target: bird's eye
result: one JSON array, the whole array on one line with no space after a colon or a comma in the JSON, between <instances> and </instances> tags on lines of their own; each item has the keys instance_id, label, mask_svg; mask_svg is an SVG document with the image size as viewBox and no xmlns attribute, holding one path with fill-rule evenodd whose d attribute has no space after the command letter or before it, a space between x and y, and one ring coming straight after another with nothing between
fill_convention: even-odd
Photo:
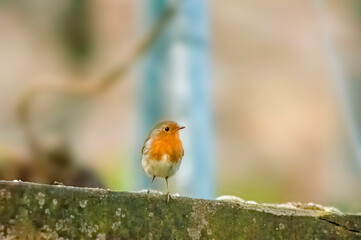
<instances>
[{"instance_id":1,"label":"bird's eye","mask_svg":"<svg viewBox=\"0 0 361 240\"><path fill-rule=\"evenodd\" d=\"M167 127L166 126L165 131L169 131L169 127Z\"/></svg>"}]
</instances>

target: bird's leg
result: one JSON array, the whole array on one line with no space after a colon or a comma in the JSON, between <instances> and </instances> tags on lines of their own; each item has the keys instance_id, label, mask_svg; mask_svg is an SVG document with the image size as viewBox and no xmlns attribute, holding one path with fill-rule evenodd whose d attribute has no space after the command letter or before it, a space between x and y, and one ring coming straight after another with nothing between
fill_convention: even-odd
<instances>
[{"instance_id":1,"label":"bird's leg","mask_svg":"<svg viewBox=\"0 0 361 240\"><path fill-rule=\"evenodd\" d=\"M166 195L167 199L167 203L169 203L169 199L171 199L170 194L168 188L168 177L169 176L165 177L167 189L167 194Z\"/></svg>"},{"instance_id":2,"label":"bird's leg","mask_svg":"<svg viewBox=\"0 0 361 240\"><path fill-rule=\"evenodd\" d=\"M150 189L152 185L152 184L154 181L156 177L155 174L152 179L152 181L149 187L148 186L147 194L150 194Z\"/></svg>"}]
</instances>

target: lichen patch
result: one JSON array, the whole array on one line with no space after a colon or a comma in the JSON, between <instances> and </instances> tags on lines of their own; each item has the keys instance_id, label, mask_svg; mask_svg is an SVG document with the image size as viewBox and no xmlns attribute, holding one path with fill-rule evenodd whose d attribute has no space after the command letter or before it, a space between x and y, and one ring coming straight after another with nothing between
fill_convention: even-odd
<instances>
[{"instance_id":1,"label":"lichen patch","mask_svg":"<svg viewBox=\"0 0 361 240\"><path fill-rule=\"evenodd\" d=\"M118 218L121 214L121 208L120 209L119 207L115 213L115 214Z\"/></svg>"},{"instance_id":2,"label":"lichen patch","mask_svg":"<svg viewBox=\"0 0 361 240\"><path fill-rule=\"evenodd\" d=\"M208 221L206 220L206 216L208 211L208 207L205 205L196 204L192 206L192 208L191 217L196 225L195 227L187 229L188 235L191 238L189 239L197 240L201 238L201 233L204 228L208 227Z\"/></svg>"},{"instance_id":3,"label":"lichen patch","mask_svg":"<svg viewBox=\"0 0 361 240\"><path fill-rule=\"evenodd\" d=\"M43 206L45 203L45 194L41 192L38 192L35 197L37 200L40 208L43 208Z\"/></svg>"},{"instance_id":4,"label":"lichen patch","mask_svg":"<svg viewBox=\"0 0 361 240\"><path fill-rule=\"evenodd\" d=\"M5 189L0 189L0 200L10 200L11 198L11 192L10 192Z\"/></svg>"},{"instance_id":5,"label":"lichen patch","mask_svg":"<svg viewBox=\"0 0 361 240\"><path fill-rule=\"evenodd\" d=\"M81 208L85 208L87 204L88 200L83 200L79 202L79 204Z\"/></svg>"}]
</instances>

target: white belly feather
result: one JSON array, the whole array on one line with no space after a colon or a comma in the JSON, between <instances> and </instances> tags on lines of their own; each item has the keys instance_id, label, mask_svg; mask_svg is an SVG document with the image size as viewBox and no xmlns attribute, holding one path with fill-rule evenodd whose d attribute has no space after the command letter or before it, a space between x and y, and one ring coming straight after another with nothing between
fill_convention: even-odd
<instances>
[{"instance_id":1,"label":"white belly feather","mask_svg":"<svg viewBox=\"0 0 361 240\"><path fill-rule=\"evenodd\" d=\"M151 176L162 177L164 178L173 176L178 170L179 168L181 163L181 159L180 158L178 162L172 162L168 160L168 155L164 155L160 161L155 160L150 158L148 154L144 154L142 157L142 165L147 175Z\"/></svg>"}]
</instances>

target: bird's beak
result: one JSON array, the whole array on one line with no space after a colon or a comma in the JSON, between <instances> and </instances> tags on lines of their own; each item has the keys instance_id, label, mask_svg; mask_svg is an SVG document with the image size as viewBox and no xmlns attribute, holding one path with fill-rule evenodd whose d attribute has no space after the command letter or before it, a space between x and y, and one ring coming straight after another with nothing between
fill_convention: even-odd
<instances>
[{"instance_id":1,"label":"bird's beak","mask_svg":"<svg viewBox=\"0 0 361 240\"><path fill-rule=\"evenodd\" d=\"M181 126L180 128L179 126L177 130L180 130L185 128L185 126Z\"/></svg>"}]
</instances>

